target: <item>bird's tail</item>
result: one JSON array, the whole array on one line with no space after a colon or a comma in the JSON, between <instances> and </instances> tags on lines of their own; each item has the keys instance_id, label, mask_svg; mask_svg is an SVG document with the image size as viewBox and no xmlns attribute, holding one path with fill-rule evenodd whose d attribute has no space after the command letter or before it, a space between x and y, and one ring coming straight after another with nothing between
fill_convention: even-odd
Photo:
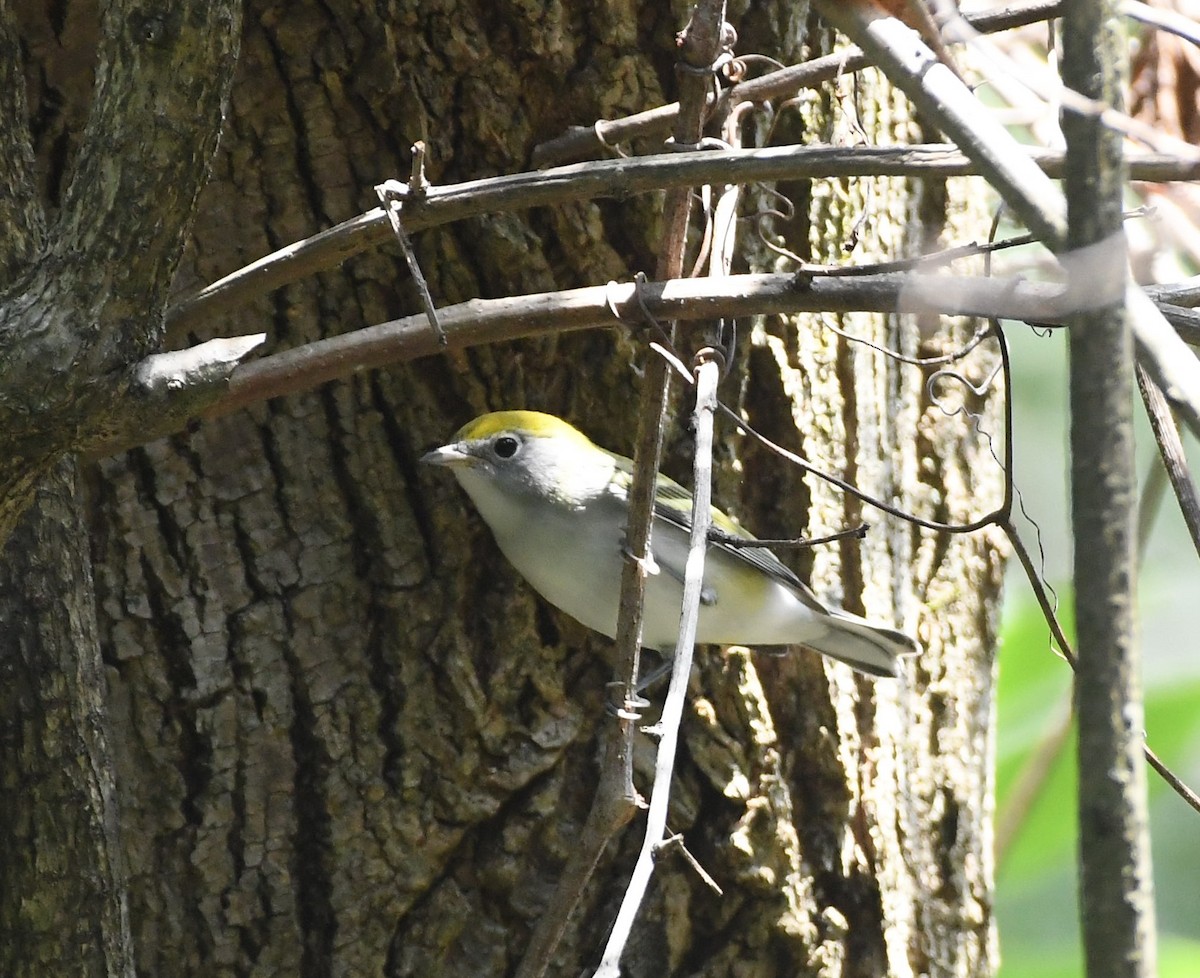
<instances>
[{"instance_id":1,"label":"bird's tail","mask_svg":"<svg viewBox=\"0 0 1200 978\"><path fill-rule=\"evenodd\" d=\"M805 640L805 645L825 655L845 663L858 671L879 677L895 677L899 673L899 657L916 654L920 649L914 639L901 631L872 624L847 612L833 611L826 621L827 629L819 638Z\"/></svg>"}]
</instances>

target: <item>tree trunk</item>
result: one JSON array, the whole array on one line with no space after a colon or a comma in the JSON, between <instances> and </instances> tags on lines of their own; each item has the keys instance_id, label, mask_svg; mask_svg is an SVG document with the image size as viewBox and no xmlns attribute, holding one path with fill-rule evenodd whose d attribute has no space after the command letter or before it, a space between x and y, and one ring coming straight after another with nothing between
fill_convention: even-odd
<instances>
[{"instance_id":1,"label":"tree trunk","mask_svg":"<svg viewBox=\"0 0 1200 978\"><path fill-rule=\"evenodd\" d=\"M79 975L131 976L133 964L119 846L119 823L106 721L104 667L99 657L87 527L80 512L74 462L62 461L41 484L34 504L26 513L0 560L0 634L4 636L0 690L0 759L5 801L0 810L4 857L0 878L0 972L8 976Z\"/></svg>"},{"instance_id":2,"label":"tree trunk","mask_svg":"<svg viewBox=\"0 0 1200 978\"><path fill-rule=\"evenodd\" d=\"M445 474L418 468L419 453L482 410L526 406L565 415L609 448L630 452L640 346L620 330L486 348L368 374L268 404L101 462L88 472L87 508L133 946L143 976L500 974L513 970L585 819L595 779L609 645L544 604L519 580ZM799 553L819 592L916 632L925 650L896 683L869 684L800 650L782 658L712 651L700 656L670 822L726 891L715 897L680 859L664 858L624 964L628 974L982 975L995 967L991 899L991 654L1002 548L987 533L942 536L878 514L725 430L717 499L763 536L818 534L869 520L868 540ZM572 126L670 101L675 20L659 5L389 5L345 1L247 6L241 60L221 147L177 285L182 291L374 205L373 184L408 173L408 145L424 138L435 184L525 169L533 145ZM985 437L929 399L920 368L898 367L807 319L744 324L724 397L762 431L865 490L929 518L961 520L980 514L1001 483ZM419 236L416 248L438 303L602 282L654 266L656 201L650 196L482 218ZM871 217L854 256L896 257L928 245L929 223L964 226L966 190L884 181L785 188L802 210L789 246L832 261L864 208ZM386 248L208 324L203 337L266 329L276 350L418 309L399 251ZM636 824L606 854L556 957L555 974L595 965L637 846ZM851 99L879 141L912 134L902 101L870 77L842 102L812 100L803 115L807 138L831 137ZM740 50L798 59L795 4L759 5L737 26ZM844 328L915 355L954 345L908 319L849 316ZM683 475L688 439L678 427L668 433L668 471ZM14 575L10 588L27 599L33 576ZM993 397L983 406L985 430L998 431ZM81 601L87 580L54 585Z\"/></svg>"}]
</instances>

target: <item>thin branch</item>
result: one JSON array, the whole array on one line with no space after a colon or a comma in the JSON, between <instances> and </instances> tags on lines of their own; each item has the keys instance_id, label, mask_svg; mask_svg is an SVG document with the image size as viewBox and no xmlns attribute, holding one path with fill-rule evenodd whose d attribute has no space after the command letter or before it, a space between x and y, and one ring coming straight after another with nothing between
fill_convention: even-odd
<instances>
[{"instance_id":1,"label":"thin branch","mask_svg":"<svg viewBox=\"0 0 1200 978\"><path fill-rule=\"evenodd\" d=\"M417 199L424 195L425 189L422 167L424 160L423 142L413 146L414 158L414 178L408 185L392 180L386 181L375 188L387 216L394 235L404 255L411 276L419 294L424 312L440 343L445 346L445 336L439 323L435 304L408 234L402 222L402 210L406 198Z\"/></svg>"},{"instance_id":2,"label":"thin branch","mask_svg":"<svg viewBox=\"0 0 1200 978\"><path fill-rule=\"evenodd\" d=\"M1073 293L1088 295L1098 308L1109 300L1105 291L1120 287L1126 277L1112 275L1109 257L1114 251L1124 254L1120 227L1106 238L1069 251L1067 246L1065 200L1049 178L1028 160L1011 134L1004 129L952 71L940 62L910 28L871 5L845 5L829 0L817 0L822 14L864 48L897 86L975 162L1015 214L1056 254L1069 272ZM1200 363L1139 287L1129 282L1124 297L1139 352L1139 359L1192 431L1200 436ZM1098 119L1073 113L1066 114L1064 125L1077 118Z\"/></svg>"},{"instance_id":3,"label":"thin branch","mask_svg":"<svg viewBox=\"0 0 1200 978\"><path fill-rule=\"evenodd\" d=\"M1194 307L1200 305L1200 276L1196 276L1178 283L1150 285L1145 287L1145 291L1157 302L1168 302L1181 307Z\"/></svg>"},{"instance_id":4,"label":"thin branch","mask_svg":"<svg viewBox=\"0 0 1200 978\"><path fill-rule=\"evenodd\" d=\"M678 102L615 120L600 120L592 127L575 127L564 134L534 148L532 160L535 167L573 162L605 153L613 146L636 139L663 139L669 131L678 111ZM721 95L721 100L729 105L743 100L756 103L795 96L800 90L817 88L843 74L872 66L870 61L857 47L846 51L817 58L733 85ZM1033 0L997 10L973 11L963 15L973 28L981 33L995 33L1059 16L1061 11L1061 0Z\"/></svg>"},{"instance_id":5,"label":"thin branch","mask_svg":"<svg viewBox=\"0 0 1200 978\"><path fill-rule=\"evenodd\" d=\"M1170 788L1196 812L1200 814L1200 796L1176 775L1158 756L1149 746L1145 744L1143 753L1147 761Z\"/></svg>"},{"instance_id":6,"label":"thin branch","mask_svg":"<svg viewBox=\"0 0 1200 978\"><path fill-rule=\"evenodd\" d=\"M714 413L716 405L716 389L720 376L720 361L701 351L695 373L696 403L694 416L695 442L692 521L685 572L682 615L669 688L660 719L653 729L659 738L653 788L642 847L597 972L597 978L615 978L619 973L619 963L654 868L655 857L666 837L666 822L677 742L691 669L703 582L704 561L711 521L711 477Z\"/></svg>"},{"instance_id":7,"label":"thin branch","mask_svg":"<svg viewBox=\"0 0 1200 978\"><path fill-rule=\"evenodd\" d=\"M825 19L849 36L915 104L925 118L946 133L964 153L970 157L1020 220L1052 250L1059 251L1066 234L1066 214L1062 197L1044 174L1018 149L1015 140L956 75L923 44L912 29L872 4L845 4L830 0L819 0L815 5Z\"/></svg>"},{"instance_id":8,"label":"thin branch","mask_svg":"<svg viewBox=\"0 0 1200 978\"><path fill-rule=\"evenodd\" d=\"M1073 317L1069 332L1070 439L1074 604L1079 653L1073 692L1078 732L1079 916L1088 978L1148 978L1156 974L1155 920L1145 768L1137 754L1145 752L1140 649L1134 635L1134 503L1133 422L1130 389L1134 367L1131 318L1139 316L1139 303L1154 309L1141 289L1129 288L1136 296L1120 297L1108 307ZM1121 237L1124 182L1121 134L1102 125L1100 117L1067 111L1062 120L1068 163L1064 188L1069 205L1069 246L1077 251L1098 244L1105 255L1093 269L1099 282L1123 279L1128 263L1123 247L1108 247ZM1127 42L1113 27L1116 0L1070 0L1064 6L1062 69L1064 87L1106 107L1120 100L1120 70Z\"/></svg>"},{"instance_id":9,"label":"thin branch","mask_svg":"<svg viewBox=\"0 0 1200 978\"><path fill-rule=\"evenodd\" d=\"M1167 322L1189 346L1200 346L1200 310L1159 301L1155 301L1157 308Z\"/></svg>"},{"instance_id":10,"label":"thin branch","mask_svg":"<svg viewBox=\"0 0 1200 978\"><path fill-rule=\"evenodd\" d=\"M1125 301L1137 350L1138 362L1180 415L1181 419L1196 437L1200 438L1200 361L1140 286L1128 282Z\"/></svg>"},{"instance_id":11,"label":"thin branch","mask_svg":"<svg viewBox=\"0 0 1200 978\"><path fill-rule=\"evenodd\" d=\"M1039 99L1047 115L1063 111L1096 119L1108 129L1123 134L1154 149L1177 153L1192 159L1200 157L1196 148L1163 130L1131 116L1064 83L1057 73L1047 65L1018 64L998 46L975 31L964 18L951 15L943 26L943 36L970 45L976 54L975 67L990 81L999 86L1013 80Z\"/></svg>"},{"instance_id":12,"label":"thin branch","mask_svg":"<svg viewBox=\"0 0 1200 978\"><path fill-rule=\"evenodd\" d=\"M648 356L644 367L639 404L637 435L624 541L627 559L623 562L615 643L614 679L610 686L620 697L615 712L617 722L607 727L605 765L587 824L597 824L596 836L588 840L595 849L572 861L571 875L561 879L555 894L556 911L539 926L519 969L522 978L541 978L565 929L566 919L576 905L608 838L624 823L626 813L637 798L632 779L634 730L631 721L639 704L638 687L645 578L652 560L650 538L669 387L669 371L660 357ZM727 42L723 0L703 0L694 8L691 21L677 37L681 57L677 69L682 110L675 128L676 141L683 146L698 141L702 133L705 96L711 69ZM663 234L658 266L659 277L676 279L681 273L686 246L691 193L690 186L669 191L664 203ZM673 323L665 329L668 340L673 339ZM606 821L604 812L615 815Z\"/></svg>"},{"instance_id":13,"label":"thin branch","mask_svg":"<svg viewBox=\"0 0 1200 978\"><path fill-rule=\"evenodd\" d=\"M1173 489L1194 547L1200 557L1200 499L1191 476L1179 431L1165 398L1140 365L1135 371L1138 385L1166 473Z\"/></svg>"},{"instance_id":14,"label":"thin branch","mask_svg":"<svg viewBox=\"0 0 1200 978\"><path fill-rule=\"evenodd\" d=\"M818 537L777 539L763 538L747 538L727 533L715 527L710 530L709 538L725 547L736 550L741 549L774 548L806 549L841 541L847 539L864 539L870 528L869 524L861 523L854 527Z\"/></svg>"},{"instance_id":15,"label":"thin branch","mask_svg":"<svg viewBox=\"0 0 1200 978\"><path fill-rule=\"evenodd\" d=\"M1135 0L1124 0L1119 5L1120 12L1129 18L1184 39L1195 45L1200 46L1200 27L1194 19L1178 11L1163 7L1157 7Z\"/></svg>"},{"instance_id":16,"label":"thin branch","mask_svg":"<svg viewBox=\"0 0 1200 978\"><path fill-rule=\"evenodd\" d=\"M1008 540L1024 571L1028 582L1060 654L1074 672L1077 665L1077 658L1073 648L1060 621L1042 578L1015 526L1010 519L997 524Z\"/></svg>"},{"instance_id":17,"label":"thin branch","mask_svg":"<svg viewBox=\"0 0 1200 978\"><path fill-rule=\"evenodd\" d=\"M949 315L994 316L1053 325L1072 311L1065 304L1066 290L1061 286L1024 280L942 275L900 275L798 278L776 273L649 283L642 286L624 283L492 300L474 300L440 309L439 314L448 342L443 349L420 314L318 341L262 358L235 369L227 393L203 412L207 418L223 415L261 401L310 389L357 372L478 345L559 332L641 322L641 306L657 317L686 320L726 318L814 311L925 311Z\"/></svg>"},{"instance_id":18,"label":"thin branch","mask_svg":"<svg viewBox=\"0 0 1200 978\"><path fill-rule=\"evenodd\" d=\"M1073 671L1077 670L1077 656L1059 620L1041 577L1014 524L1009 520L1003 520L997 524L1008 540L1023 570L1059 653ZM1177 776L1157 755L1148 744L1143 744L1142 751L1146 760L1176 794L1199 815L1200 813L1200 796Z\"/></svg>"},{"instance_id":19,"label":"thin branch","mask_svg":"<svg viewBox=\"0 0 1200 978\"><path fill-rule=\"evenodd\" d=\"M882 176L899 176L940 178L978 174L978 168L953 146L935 144L898 147L863 147L797 146L661 154L628 159L606 160L427 188L422 197L406 200L405 227L411 233L484 214L708 184ZM282 248L179 300L167 313L171 328L181 330L236 308L272 290L337 267L350 258L389 240L392 231L385 210L377 208ZM1132 178L1159 182L1200 179L1200 164L1165 155L1145 154L1130 160ZM1063 156L1057 152L1018 146L1013 152L1030 159L1051 177L1061 176Z\"/></svg>"},{"instance_id":20,"label":"thin branch","mask_svg":"<svg viewBox=\"0 0 1200 978\"><path fill-rule=\"evenodd\" d=\"M628 745L636 715L631 709L617 712L615 724L605 724L602 736L603 754L595 796L577 845L557 881L554 897L539 918L516 973L516 978L542 978L561 940L569 920L606 847L617 831L630 822L638 807L639 798L625 792Z\"/></svg>"}]
</instances>

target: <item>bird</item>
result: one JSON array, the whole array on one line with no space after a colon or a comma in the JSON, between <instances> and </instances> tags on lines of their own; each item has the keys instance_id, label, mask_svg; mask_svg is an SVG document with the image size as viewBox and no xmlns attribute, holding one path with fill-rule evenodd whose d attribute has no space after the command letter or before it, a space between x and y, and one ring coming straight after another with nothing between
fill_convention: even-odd
<instances>
[{"instance_id":1,"label":"bird","mask_svg":"<svg viewBox=\"0 0 1200 978\"><path fill-rule=\"evenodd\" d=\"M597 445L569 423L551 414L525 410L509 410L483 414L460 428L446 444L423 455L421 462L449 469L485 521L504 556L545 600L588 628L613 639L616 633L622 563L633 465L629 459ZM872 677L896 677L902 657L918 653L917 642L903 631L877 624L820 600L800 578L767 549L732 545L727 539L756 539L714 506L712 524L724 534L709 541L695 641L701 644L752 646L804 646ZM683 486L661 474L657 477L643 617L642 645L671 656L677 639L693 497Z\"/></svg>"}]
</instances>

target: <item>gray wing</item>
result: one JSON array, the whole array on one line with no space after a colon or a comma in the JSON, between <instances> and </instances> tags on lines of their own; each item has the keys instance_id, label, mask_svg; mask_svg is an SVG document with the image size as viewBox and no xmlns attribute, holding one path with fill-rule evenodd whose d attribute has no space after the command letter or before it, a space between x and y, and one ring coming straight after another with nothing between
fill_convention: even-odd
<instances>
[{"instance_id":1,"label":"gray wing","mask_svg":"<svg viewBox=\"0 0 1200 978\"><path fill-rule=\"evenodd\" d=\"M750 566L792 589L801 601L820 614L831 614L830 609L822 603L805 583L766 547L741 547L724 540L710 538L709 550ZM658 478L654 511L657 518L681 531L686 538L691 532L692 494L674 481L660 474ZM712 507L713 527L730 538L751 541L756 539L728 516ZM656 553L655 558L661 570L682 583L684 579L684 557L676 561ZM615 480L614 491L627 496L630 475L627 466L621 466L621 478ZM711 604L717 598L709 591L706 603Z\"/></svg>"}]
</instances>

